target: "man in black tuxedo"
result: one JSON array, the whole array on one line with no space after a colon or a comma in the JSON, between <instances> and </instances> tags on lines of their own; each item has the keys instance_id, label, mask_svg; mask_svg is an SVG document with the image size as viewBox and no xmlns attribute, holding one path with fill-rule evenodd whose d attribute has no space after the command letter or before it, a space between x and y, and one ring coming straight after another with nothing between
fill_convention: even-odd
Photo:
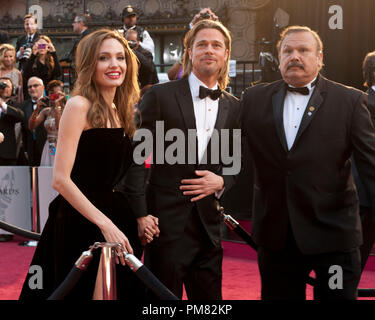
<instances>
[{"instance_id":1,"label":"man in black tuxedo","mask_svg":"<svg viewBox=\"0 0 375 320\"><path fill-rule=\"evenodd\" d=\"M24 117L22 125L23 143L24 150L27 154L28 164L31 166L39 166L40 164L41 156L46 139L47 135L44 125L41 125L34 130L29 130L29 120L34 110L36 109L38 101L43 97L44 87L43 81L37 77L31 77L27 83L27 87L30 99L26 100L22 103L21 108L24 113Z\"/></svg>"},{"instance_id":2,"label":"man in black tuxedo","mask_svg":"<svg viewBox=\"0 0 375 320\"><path fill-rule=\"evenodd\" d=\"M17 160L16 151L17 147L15 131L15 124L22 121L24 115L22 111L18 108L15 97L12 98L13 86L11 79L6 77L0 77L0 131L4 136L4 141L0 145L0 166L13 166L17 164Z\"/></svg>"},{"instance_id":3,"label":"man in black tuxedo","mask_svg":"<svg viewBox=\"0 0 375 320\"><path fill-rule=\"evenodd\" d=\"M69 54L69 58L73 63L74 66L74 60L77 47L79 42L86 36L90 33L89 26L91 19L89 15L88 14L84 14L82 15L77 15L74 19L73 24L72 22L73 30L75 33L79 34L79 38L75 40L74 44Z\"/></svg>"},{"instance_id":4,"label":"man in black tuxedo","mask_svg":"<svg viewBox=\"0 0 375 320\"><path fill-rule=\"evenodd\" d=\"M22 36L17 39L16 46L16 55L17 59L20 63L19 69L22 70L22 67L25 62L31 55L32 50L31 50L34 43L39 36L37 29L38 25L37 22L37 18L31 14L27 14L24 18L24 26L26 35Z\"/></svg>"},{"instance_id":5,"label":"man in black tuxedo","mask_svg":"<svg viewBox=\"0 0 375 320\"><path fill-rule=\"evenodd\" d=\"M280 68L283 79L269 84L260 84L247 90L242 97L243 117L242 127L254 160L255 173L252 230L254 241L259 245L258 260L262 284L262 299L305 299L305 282L311 270L315 270L314 298L319 299L356 299L361 270L359 247L362 242L362 234L357 195L353 180L350 157L353 153L363 182L368 186L372 208L375 200L375 132L365 101L365 95L360 91L326 79L318 73L323 65L322 43L317 33L306 27L292 26L283 31L278 45Z\"/></svg>"},{"instance_id":6,"label":"man in black tuxedo","mask_svg":"<svg viewBox=\"0 0 375 320\"><path fill-rule=\"evenodd\" d=\"M228 30L219 22L205 20L195 25L186 35L184 64L185 76L179 80L155 85L148 89L139 106L142 128L152 131L154 147L150 178L146 191L148 210L151 214L159 218L160 235L145 249L145 263L156 276L178 297L182 297L184 284L189 299L221 299L222 261L222 251L220 233L221 218L216 208L216 198L231 188L241 165L240 155L235 160L239 160L238 171L225 169L233 169L235 165L223 161L223 157L215 161L211 156L213 151L218 151L227 147L226 142L230 144L230 151L235 148L231 142L234 129L240 129L240 111L238 99L224 91L227 83L231 41ZM231 135L228 141L221 141L223 129L228 129ZM183 139L169 137L173 129L182 133ZM167 138L160 141L160 124L164 129ZM219 132L219 144L212 136ZM177 152L177 160L175 151L176 144L180 147ZM213 90L208 93L207 88Z\"/></svg>"},{"instance_id":7,"label":"man in black tuxedo","mask_svg":"<svg viewBox=\"0 0 375 320\"><path fill-rule=\"evenodd\" d=\"M360 248L361 256L361 262L362 270L364 269L370 253L375 241L375 220L371 213L371 203L369 199L370 193L360 179L355 163L353 163L353 175L356 185L358 193L360 205L360 214L362 223L363 237L363 243ZM365 82L363 86L367 87L367 95L368 101L367 106L370 112L371 118L375 127L375 51L374 51L367 54L363 62L362 70Z\"/></svg>"}]
</instances>

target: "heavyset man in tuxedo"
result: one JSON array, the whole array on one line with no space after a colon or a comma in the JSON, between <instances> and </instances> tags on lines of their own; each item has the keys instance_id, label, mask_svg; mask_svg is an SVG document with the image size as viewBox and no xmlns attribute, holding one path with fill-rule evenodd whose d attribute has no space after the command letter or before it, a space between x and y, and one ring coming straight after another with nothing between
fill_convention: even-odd
<instances>
[{"instance_id":1,"label":"heavyset man in tuxedo","mask_svg":"<svg viewBox=\"0 0 375 320\"><path fill-rule=\"evenodd\" d=\"M223 175L224 164L221 159L217 164L210 160L210 150L219 147L210 140L213 130L231 129L240 128L240 111L238 99L225 92L228 76L228 63L230 55L231 39L228 30L219 22L205 20L198 23L190 30L185 38L184 77L179 80L155 85L148 89L139 105L142 127L152 131L154 139L153 161L149 183L146 190L147 204L149 213L159 218L160 235L145 248L145 262L148 267L177 297L181 298L184 284L189 299L221 299L222 261L222 250L220 238L220 224L221 218L216 208L215 199L234 184L235 175ZM184 132L185 161L176 164L158 163L156 158L156 121L162 121L165 132L178 128ZM188 129L197 129L197 159L192 163L188 161L189 152ZM168 149L175 141L165 141L164 150ZM205 152L207 156L207 164L202 161ZM213 89L208 94L206 88Z\"/></svg>"},{"instance_id":2,"label":"heavyset man in tuxedo","mask_svg":"<svg viewBox=\"0 0 375 320\"><path fill-rule=\"evenodd\" d=\"M368 190L372 208L375 200L375 131L365 104L365 95L360 91L328 80L319 74L323 62L322 43L317 33L306 27L292 26L283 31L278 47L279 53L280 69L283 79L269 84L261 84L247 90L242 97L243 118L242 127L254 160L255 173L252 227L253 240L259 245L258 261L262 285L262 299L305 299L305 284L310 271L314 270L316 274L314 293L315 299L355 299L361 271L359 247L362 242L362 234L357 193L353 181L350 157L352 153L360 175ZM333 282L340 287L335 287L330 280L332 276L337 276ZM340 276L338 266L342 271L342 289Z\"/></svg>"}]
</instances>

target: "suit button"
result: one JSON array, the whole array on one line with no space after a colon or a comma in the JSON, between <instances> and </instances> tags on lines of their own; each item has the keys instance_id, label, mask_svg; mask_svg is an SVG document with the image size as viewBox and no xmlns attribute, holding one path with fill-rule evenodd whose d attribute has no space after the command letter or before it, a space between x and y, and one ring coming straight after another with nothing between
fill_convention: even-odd
<instances>
[{"instance_id":1,"label":"suit button","mask_svg":"<svg viewBox=\"0 0 375 320\"><path fill-rule=\"evenodd\" d=\"M287 176L291 176L292 172L288 170L287 172Z\"/></svg>"}]
</instances>

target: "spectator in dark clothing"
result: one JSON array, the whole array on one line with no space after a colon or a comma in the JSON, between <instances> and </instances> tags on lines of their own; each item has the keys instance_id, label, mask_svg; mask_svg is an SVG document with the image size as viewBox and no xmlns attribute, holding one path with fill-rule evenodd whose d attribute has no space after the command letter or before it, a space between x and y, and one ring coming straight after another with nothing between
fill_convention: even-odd
<instances>
[{"instance_id":1,"label":"spectator in dark clothing","mask_svg":"<svg viewBox=\"0 0 375 320\"><path fill-rule=\"evenodd\" d=\"M353 175L358 193L360 204L360 212L363 234L363 243L360 248L361 256L361 265L363 270L375 241L375 221L371 217L371 207L367 189L360 178L353 158ZM367 54L363 62L362 70L363 70L364 85L367 89L368 99L367 107L369 111L374 125L375 125L375 51L374 51Z\"/></svg>"},{"instance_id":2,"label":"spectator in dark clothing","mask_svg":"<svg viewBox=\"0 0 375 320\"><path fill-rule=\"evenodd\" d=\"M34 44L32 51L33 51L31 56L28 60L24 67L23 76L26 81L34 76L41 78L44 84L48 83L52 80L59 80L62 72L56 52L56 51L49 37L42 35L37 40ZM24 90L24 96L29 98L27 90Z\"/></svg>"},{"instance_id":3,"label":"spectator in dark clothing","mask_svg":"<svg viewBox=\"0 0 375 320\"><path fill-rule=\"evenodd\" d=\"M16 122L21 122L23 118L23 113L17 106L16 99L13 94L14 93L12 80L7 77L0 77L0 166L14 166L17 162L17 147L15 129ZM14 236L11 234L2 234L2 230L0 228L0 242L10 241Z\"/></svg>"},{"instance_id":4,"label":"spectator in dark clothing","mask_svg":"<svg viewBox=\"0 0 375 320\"><path fill-rule=\"evenodd\" d=\"M90 15L86 14L81 14L83 15L76 15L72 24L73 28L73 31L78 34L79 34L79 37L75 40L72 48L68 55L64 60L69 62L70 63L71 71L71 75L70 84L72 88L77 77L75 70L75 55L77 47L80 41L86 36L90 33L89 26L90 22L91 24L91 19Z\"/></svg>"},{"instance_id":5,"label":"spectator in dark clothing","mask_svg":"<svg viewBox=\"0 0 375 320\"><path fill-rule=\"evenodd\" d=\"M11 166L16 165L17 161L16 151L17 147L15 131L15 124L22 121L24 115L22 111L18 108L15 96L12 97L13 89L13 84L10 78L5 77L1 77L0 80L0 132L2 132L4 136L4 142L0 144L0 166Z\"/></svg>"},{"instance_id":6,"label":"spectator in dark clothing","mask_svg":"<svg viewBox=\"0 0 375 320\"><path fill-rule=\"evenodd\" d=\"M89 26L91 19L89 15L88 14L84 14L82 15L77 15L74 19L73 24L72 22L73 30L75 33L79 34L79 38L77 38L69 55L70 61L74 62L75 53L79 42L83 38L90 33Z\"/></svg>"},{"instance_id":7,"label":"spectator in dark clothing","mask_svg":"<svg viewBox=\"0 0 375 320\"><path fill-rule=\"evenodd\" d=\"M128 41L130 46L137 57L139 61L139 67L138 78L141 90L141 97L145 93L148 88L155 84L159 82L152 54L147 50L140 46L139 35L137 31L131 29L126 32L125 36Z\"/></svg>"}]
</instances>

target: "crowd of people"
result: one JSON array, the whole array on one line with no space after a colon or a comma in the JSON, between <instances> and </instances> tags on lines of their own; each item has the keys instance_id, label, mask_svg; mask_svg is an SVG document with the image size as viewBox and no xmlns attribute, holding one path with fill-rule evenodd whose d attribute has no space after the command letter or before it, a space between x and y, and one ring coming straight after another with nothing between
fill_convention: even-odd
<instances>
[{"instance_id":1,"label":"crowd of people","mask_svg":"<svg viewBox=\"0 0 375 320\"><path fill-rule=\"evenodd\" d=\"M74 41L71 51L67 57L59 57L51 38L40 33L37 28L39 24L35 15L27 14L24 18L24 26L25 34L17 39L15 47L9 43L9 38L5 32L2 33L0 45L0 74L4 88L0 87L0 93L7 95L10 91L10 96L5 97L4 103L10 98L12 107L16 108L24 116L15 118L9 111L9 117L5 117L2 122L6 122L6 126L0 125L1 140L3 149L10 149L8 153L0 152L0 157L11 160L0 165L13 164L11 165L53 166L53 162L57 140L57 129L67 96L63 100L62 95L67 91L61 81L62 77L61 61L67 61L71 63L71 89L77 77L75 70L75 53L79 42L90 33L91 18L89 14L77 15L72 23L73 31L80 36ZM159 82L154 61L154 43L148 32L137 25L137 14L131 6L126 6L122 12L124 27L120 31L129 41L138 59L140 68L138 78L142 95L150 86ZM50 95L58 94L54 88L58 88L59 99L51 99ZM9 84L9 79L12 83L8 91L4 86ZM12 126L11 135L7 131Z\"/></svg>"},{"instance_id":2,"label":"crowd of people","mask_svg":"<svg viewBox=\"0 0 375 320\"><path fill-rule=\"evenodd\" d=\"M50 76L58 74L54 47L47 37L36 38L22 70L31 70L26 86L29 97L18 110L10 102L14 88L22 83L2 75L0 122L4 119L12 124L27 121L28 134L26 142L28 156L37 154L54 165L53 186L60 194L50 203L49 216L31 264L43 268L43 289L32 289L29 285L31 274L26 276L20 299L47 299L65 278L79 255L96 241L118 242L125 251L144 258L145 265L181 300L184 286L188 298L194 300L220 300L223 256L217 203L233 186L239 173L228 171L232 164L221 157L215 160L212 151L221 147L234 154L236 128L241 130L243 144L247 144L254 162L255 176L252 213L252 236L258 247L258 262L261 279L261 297L265 300L305 300L306 281L311 271L315 271L314 298L321 300L341 299L352 300L357 298L357 288L363 267L374 241L375 205L375 130L374 125L375 53L368 54L364 60L363 71L368 93L331 81L320 74L323 63L323 43L316 32L305 26L288 26L281 34L277 46L282 80L249 87L239 99L226 92L232 39L229 31L210 10L202 9L184 38L184 56L177 69L182 67L179 79L150 87L140 70L150 68L137 54L152 47L144 42L150 35L136 26L134 9L128 5L123 11L124 27L123 31L104 29L96 30L82 37L73 50L77 79L70 99L65 101L62 83ZM147 149L145 156L153 159L148 179L144 163L137 162L135 150L140 146L136 128L151 132L155 151L160 121L167 129L180 129L188 138L190 130L195 130L196 145L192 151L190 138L183 142L184 156L175 161L159 161L160 154ZM121 266L126 263L120 253L117 275L118 299L156 299L143 286L131 271ZM66 299L102 299L98 268L89 268L80 281L67 295ZM331 266L341 267L340 288L331 288ZM176 141L169 138L162 142L167 153L174 149ZM17 162L16 149L12 149L2 163ZM10 50L6 71L13 71L14 51ZM232 133L228 140L220 134L212 140L215 131ZM35 144L38 129L46 142ZM25 56L26 49L17 49L17 57ZM82 18L76 18L74 24L86 24ZM43 95L46 80L49 100ZM0 146L8 139L8 129ZM151 60L153 53L150 49L147 59Z\"/></svg>"}]
</instances>

